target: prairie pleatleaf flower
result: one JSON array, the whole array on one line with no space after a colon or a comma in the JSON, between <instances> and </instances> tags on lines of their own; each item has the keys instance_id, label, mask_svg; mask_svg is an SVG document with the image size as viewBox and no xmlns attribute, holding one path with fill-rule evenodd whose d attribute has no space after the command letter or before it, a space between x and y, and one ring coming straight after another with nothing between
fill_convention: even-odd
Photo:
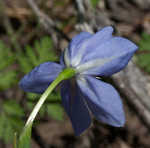
<instances>
[{"instance_id":1,"label":"prairie pleatleaf flower","mask_svg":"<svg viewBox=\"0 0 150 148\"><path fill-rule=\"evenodd\" d=\"M48 62L41 64L35 68L20 81L20 86L24 91L28 92L39 93L43 93L51 83L58 75L63 69L70 67L74 69L76 73L75 77L75 81L72 85L71 79L63 81L61 85L61 91L62 103L72 123L72 125L76 135L80 135L83 131L89 127L91 123L91 114L95 116L96 119L102 122L113 126L120 127L124 125L125 121L125 117L122 102L119 95L113 86L96 78L99 77L106 77L118 72L124 68L132 57L135 52L138 48L134 43L122 37L115 37L112 35L113 31L112 27L108 26L103 28L95 34L93 34L86 32L82 32L74 37L70 43L63 53L60 59L60 64L52 62Z\"/></svg>"}]
</instances>

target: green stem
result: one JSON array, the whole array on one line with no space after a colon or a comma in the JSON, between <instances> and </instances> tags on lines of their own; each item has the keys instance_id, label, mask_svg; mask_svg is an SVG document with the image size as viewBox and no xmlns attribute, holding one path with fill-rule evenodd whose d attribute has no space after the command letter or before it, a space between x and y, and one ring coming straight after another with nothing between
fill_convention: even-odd
<instances>
[{"instance_id":1,"label":"green stem","mask_svg":"<svg viewBox=\"0 0 150 148\"><path fill-rule=\"evenodd\" d=\"M31 113L26 123L25 127L29 125L31 122L32 124L34 120L41 107L45 101L48 96L59 83L63 80L68 79L75 75L75 70L71 68L67 68L63 70L58 76L51 84L42 95L38 102Z\"/></svg>"},{"instance_id":2,"label":"green stem","mask_svg":"<svg viewBox=\"0 0 150 148\"><path fill-rule=\"evenodd\" d=\"M50 85L43 94L34 108L29 117L24 128L22 133L21 134L19 138L18 147L19 148L30 148L30 144L31 134L33 122L35 118L41 107L45 101L48 96L61 81L68 79L72 77L76 74L75 70L72 68L67 68L63 70L58 76Z\"/></svg>"},{"instance_id":3,"label":"green stem","mask_svg":"<svg viewBox=\"0 0 150 148\"><path fill-rule=\"evenodd\" d=\"M34 108L29 117L27 121L25 126L28 126L28 124L32 123L34 120L41 107L45 101L48 96L58 84L62 81L61 77L58 76L51 84L46 90L43 94Z\"/></svg>"}]
</instances>

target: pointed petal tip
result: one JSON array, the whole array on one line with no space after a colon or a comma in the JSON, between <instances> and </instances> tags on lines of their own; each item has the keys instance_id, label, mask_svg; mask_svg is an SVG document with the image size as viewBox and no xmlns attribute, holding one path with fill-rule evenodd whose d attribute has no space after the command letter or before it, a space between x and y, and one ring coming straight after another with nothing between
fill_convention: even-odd
<instances>
[{"instance_id":1,"label":"pointed petal tip","mask_svg":"<svg viewBox=\"0 0 150 148\"><path fill-rule=\"evenodd\" d=\"M87 123L84 128L75 128L73 127L75 135L78 136L82 135L90 126L91 125L91 121Z\"/></svg>"},{"instance_id":2,"label":"pointed petal tip","mask_svg":"<svg viewBox=\"0 0 150 148\"><path fill-rule=\"evenodd\" d=\"M19 82L19 88L20 88L25 91L26 91L26 86L25 88L26 82L24 76Z\"/></svg>"},{"instance_id":3,"label":"pointed petal tip","mask_svg":"<svg viewBox=\"0 0 150 148\"><path fill-rule=\"evenodd\" d=\"M106 31L113 32L114 30L115 29L111 26L105 26L102 28L100 28L98 32L101 31L108 30Z\"/></svg>"},{"instance_id":4,"label":"pointed petal tip","mask_svg":"<svg viewBox=\"0 0 150 148\"><path fill-rule=\"evenodd\" d=\"M121 121L119 125L117 126L120 127L124 127L125 125L125 121Z\"/></svg>"},{"instance_id":5,"label":"pointed petal tip","mask_svg":"<svg viewBox=\"0 0 150 148\"><path fill-rule=\"evenodd\" d=\"M97 31L94 35L94 37L102 38L101 37L103 38L103 42L105 38L108 37L112 37L112 32L113 34L114 28L111 26L106 26L102 28ZM107 35L108 35L108 36L107 37Z\"/></svg>"},{"instance_id":6,"label":"pointed petal tip","mask_svg":"<svg viewBox=\"0 0 150 148\"><path fill-rule=\"evenodd\" d=\"M124 127L125 123L125 118L123 115L118 117L117 116L113 116L113 119L112 116L105 116L108 118L104 118L102 117L100 121L100 119L96 119L99 121L105 124L107 124L114 127Z\"/></svg>"},{"instance_id":7,"label":"pointed petal tip","mask_svg":"<svg viewBox=\"0 0 150 148\"><path fill-rule=\"evenodd\" d=\"M127 49L129 49L130 52L132 50L134 53L137 49L138 50L139 47L132 41L128 40L127 38L121 37L114 37L115 40L118 41L119 44L122 45L126 45Z\"/></svg>"},{"instance_id":8,"label":"pointed petal tip","mask_svg":"<svg viewBox=\"0 0 150 148\"><path fill-rule=\"evenodd\" d=\"M111 120L107 123L110 125L116 127L124 127L125 123L125 117L123 109L121 113L119 114L121 115L115 116L114 116L113 120L111 117Z\"/></svg>"},{"instance_id":9,"label":"pointed petal tip","mask_svg":"<svg viewBox=\"0 0 150 148\"><path fill-rule=\"evenodd\" d=\"M125 118L122 119L116 122L113 126L118 127L124 127L125 123Z\"/></svg>"},{"instance_id":10,"label":"pointed petal tip","mask_svg":"<svg viewBox=\"0 0 150 148\"><path fill-rule=\"evenodd\" d=\"M73 127L74 132L76 136L79 136L82 134L86 131L86 129L88 129L90 127L92 121L91 121L91 118L90 118L87 120L87 117L83 117L83 119L79 121L76 122L80 122L78 124L77 123L75 124L72 122L72 127ZM86 124L85 124L85 121L86 121ZM72 120L73 121L73 120Z\"/></svg>"},{"instance_id":11,"label":"pointed petal tip","mask_svg":"<svg viewBox=\"0 0 150 148\"><path fill-rule=\"evenodd\" d=\"M106 26L102 29L105 29L112 32L114 31L114 28L111 26Z\"/></svg>"},{"instance_id":12,"label":"pointed petal tip","mask_svg":"<svg viewBox=\"0 0 150 148\"><path fill-rule=\"evenodd\" d=\"M33 89L29 87L28 83L29 83L27 76L26 74L19 82L19 88L23 90L25 92L33 92L34 93ZM39 93L41 92L37 92L35 93Z\"/></svg>"},{"instance_id":13,"label":"pointed petal tip","mask_svg":"<svg viewBox=\"0 0 150 148\"><path fill-rule=\"evenodd\" d=\"M73 127L75 136L79 136L83 134L82 133L85 131L80 131L79 129L79 131L74 129Z\"/></svg>"}]
</instances>

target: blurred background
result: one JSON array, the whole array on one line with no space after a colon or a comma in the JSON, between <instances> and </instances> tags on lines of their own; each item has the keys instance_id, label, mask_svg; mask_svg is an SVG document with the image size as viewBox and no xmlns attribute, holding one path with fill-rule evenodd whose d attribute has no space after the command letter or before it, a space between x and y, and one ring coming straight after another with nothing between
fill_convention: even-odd
<instances>
[{"instance_id":1,"label":"blurred background","mask_svg":"<svg viewBox=\"0 0 150 148\"><path fill-rule=\"evenodd\" d=\"M150 1L148 0L21 0L0 0L0 148L11 148L15 132L19 133L23 127L29 115L40 96L35 94L23 92L18 85L19 80L27 73L36 66L43 62L50 61L59 62L59 57L64 49L68 44L72 37L81 31L86 30L91 32L95 32L99 29L107 25L111 25L115 27L115 35L121 35L135 42L140 48L126 69L122 72L106 80L113 84L118 90L123 100L126 116L126 125L122 128L116 128L94 121L92 126L83 134L79 137L75 137L71 124L61 105L61 98L59 92L59 87L49 96L46 102L40 111L35 123L32 134L32 147L35 148L117 148L150 148Z\"/></svg>"}]
</instances>

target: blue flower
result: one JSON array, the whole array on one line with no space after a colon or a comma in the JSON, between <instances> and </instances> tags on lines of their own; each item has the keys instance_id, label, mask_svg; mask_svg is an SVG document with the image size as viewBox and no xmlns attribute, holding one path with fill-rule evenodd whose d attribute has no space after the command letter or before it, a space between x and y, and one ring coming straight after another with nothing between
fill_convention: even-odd
<instances>
[{"instance_id":1,"label":"blue flower","mask_svg":"<svg viewBox=\"0 0 150 148\"><path fill-rule=\"evenodd\" d=\"M20 81L20 86L24 91L36 93L43 93L46 89L62 70L68 67L72 67L76 71L75 80L76 81L66 80L62 82L61 89L62 103L72 123L72 125L76 135L80 135L83 131L89 127L91 123L91 116L94 115L96 119L102 122L113 126L120 127L124 125L125 119L122 102L121 103L120 97L114 87L109 84L102 81L97 77L109 76L123 69L127 65L129 61L132 57L134 53L138 48L135 44L125 38L112 36L113 28L109 26L102 29L95 34L91 34L87 32L83 32L74 37L67 48L65 50L60 59L60 64L52 62L48 62L41 64L35 68Z\"/></svg>"}]
</instances>

